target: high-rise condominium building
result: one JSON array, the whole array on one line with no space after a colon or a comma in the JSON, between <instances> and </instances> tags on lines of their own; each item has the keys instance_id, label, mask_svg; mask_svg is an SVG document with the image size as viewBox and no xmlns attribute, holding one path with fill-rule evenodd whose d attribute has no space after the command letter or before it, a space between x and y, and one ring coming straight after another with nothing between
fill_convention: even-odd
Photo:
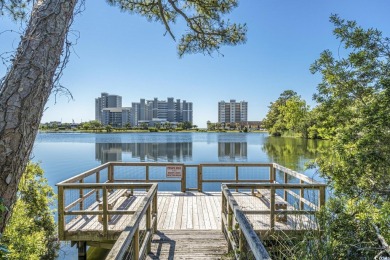
<instances>
[{"instance_id":1,"label":"high-rise condominium building","mask_svg":"<svg viewBox=\"0 0 390 260\"><path fill-rule=\"evenodd\" d=\"M131 121L131 125L135 126L140 124L140 122L165 121L173 123L178 122L193 122L193 107L192 102L186 102L184 99L181 103L180 99L175 100L170 97L166 101L155 98L151 100L140 99L140 102L136 103L132 103L131 116L130 114Z\"/></svg>"},{"instance_id":2,"label":"high-rise condominium building","mask_svg":"<svg viewBox=\"0 0 390 260\"><path fill-rule=\"evenodd\" d=\"M95 101L95 120L99 121L103 124L103 110L107 108L121 108L122 106L122 97L118 95L111 95L107 93L103 92L105 93L101 93L101 97L96 98Z\"/></svg>"},{"instance_id":3,"label":"high-rise condominium building","mask_svg":"<svg viewBox=\"0 0 390 260\"><path fill-rule=\"evenodd\" d=\"M232 99L230 102L220 101L218 104L218 122L221 123L237 123L245 121L247 121L248 107L248 102L244 101L236 102L237 101Z\"/></svg>"}]
</instances>

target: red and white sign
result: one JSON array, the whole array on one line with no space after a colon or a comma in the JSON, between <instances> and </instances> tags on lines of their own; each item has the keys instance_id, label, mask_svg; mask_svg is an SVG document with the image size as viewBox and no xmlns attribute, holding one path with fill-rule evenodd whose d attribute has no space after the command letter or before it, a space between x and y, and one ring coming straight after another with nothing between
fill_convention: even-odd
<instances>
[{"instance_id":1,"label":"red and white sign","mask_svg":"<svg viewBox=\"0 0 390 260\"><path fill-rule=\"evenodd\" d=\"M166 177L169 178L182 178L182 166L167 166L166 169Z\"/></svg>"}]
</instances>

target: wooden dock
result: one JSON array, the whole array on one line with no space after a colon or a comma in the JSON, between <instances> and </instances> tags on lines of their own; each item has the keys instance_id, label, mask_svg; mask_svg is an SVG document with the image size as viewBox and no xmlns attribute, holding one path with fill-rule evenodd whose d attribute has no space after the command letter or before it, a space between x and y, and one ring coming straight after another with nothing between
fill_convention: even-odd
<instances>
[{"instance_id":1,"label":"wooden dock","mask_svg":"<svg viewBox=\"0 0 390 260\"><path fill-rule=\"evenodd\" d=\"M220 259L228 253L228 245L223 233L219 230L165 230L163 231L158 231L154 236L151 243L151 253L149 253L146 259L188 259L186 260L195 259Z\"/></svg>"},{"instance_id":2,"label":"wooden dock","mask_svg":"<svg viewBox=\"0 0 390 260\"><path fill-rule=\"evenodd\" d=\"M157 221L157 226L158 230L221 230L221 192L158 192L157 209L159 213ZM87 234L91 234L96 233L96 239L99 239L99 235L102 229L102 222L98 222L98 216L86 215L74 219L66 225L68 236ZM255 212L268 210L270 198L268 193L263 199L252 195L250 192L232 192L233 196L244 212ZM285 231L292 230L307 229L309 225L313 225L308 218L294 215L289 215L286 223L280 222L275 222L275 229ZM121 197L116 204L113 210L126 210L135 211L145 197L145 193L136 193L130 197ZM114 238L120 235L126 225L130 220L133 215L114 215L108 223L108 227ZM264 232L269 231L270 227L270 215L259 215L249 214L247 217L253 226L255 231ZM97 205L95 204L88 209L92 211L97 209ZM287 210L294 210L293 206L288 203ZM276 196L276 201L285 201L280 196Z\"/></svg>"},{"instance_id":3,"label":"wooden dock","mask_svg":"<svg viewBox=\"0 0 390 260\"><path fill-rule=\"evenodd\" d=\"M216 164L189 165L187 168L197 169L197 190L185 188L186 166L180 165L183 172L181 180L172 180L181 185L181 191L157 191L159 182L169 182L171 179L157 179L156 183L150 179L151 169L165 167L172 164L135 163L133 167L145 166L145 184L138 180L114 177L114 166L131 167L131 163L115 163L106 164L69 179L59 184L59 235L61 240L67 240L78 246L80 259L86 259L86 245L111 249L106 259L142 259L147 256L152 259L219 259L232 251L235 258L241 258L244 251L256 259L270 259L260 239L272 239L273 235L280 233L297 235L318 228L313 218L314 213L323 205L325 198L325 186L305 176L275 164L224 164L220 167L232 167L235 172L235 180L231 181L219 178L215 179L202 179L207 167L217 168ZM240 180L240 167L246 170L254 168L269 167L269 179ZM203 183L223 182L220 192L206 192L202 190ZM276 171L283 174L282 183L276 181ZM293 178L298 179L298 183L288 183ZM310 192L314 194L313 198L307 197Z\"/></svg>"}]
</instances>

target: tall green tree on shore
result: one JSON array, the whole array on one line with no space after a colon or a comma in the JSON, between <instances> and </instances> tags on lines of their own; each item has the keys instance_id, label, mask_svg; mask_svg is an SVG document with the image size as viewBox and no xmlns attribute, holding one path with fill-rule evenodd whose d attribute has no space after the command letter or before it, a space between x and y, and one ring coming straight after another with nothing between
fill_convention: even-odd
<instances>
[{"instance_id":1,"label":"tall green tree on shore","mask_svg":"<svg viewBox=\"0 0 390 260\"><path fill-rule=\"evenodd\" d=\"M280 94L278 99L270 104L268 112L263 122L264 126L269 132L272 136L281 136L284 132L290 131L301 134L302 136L307 137L308 122L309 112L310 110L305 101L294 91L290 90L287 90Z\"/></svg>"},{"instance_id":2,"label":"tall green tree on shore","mask_svg":"<svg viewBox=\"0 0 390 260\"><path fill-rule=\"evenodd\" d=\"M24 171L29 158L46 102L53 90L61 87L59 80L69 56L69 48L71 44L67 38L68 32L74 17L77 0L0 0L0 14L10 14L15 18L24 17L24 5L33 5L27 26L8 70L0 85L0 195L6 207L11 208L15 202L18 184ZM189 29L183 34L178 42L178 52L179 56L189 53L207 53L218 52L221 45L235 45L245 42L246 25L231 23L223 18L237 6L237 0L198 0L194 1L160 0L143 1L127 0L109 0L108 3L118 7L123 11L142 15L148 19L162 23L168 34L174 39L177 39L170 26L178 20L183 18ZM1 215L0 231L2 233L10 215L4 211Z\"/></svg>"},{"instance_id":3,"label":"tall green tree on shore","mask_svg":"<svg viewBox=\"0 0 390 260\"><path fill-rule=\"evenodd\" d=\"M318 103L318 107L324 121L321 126L330 127L333 134L331 148L317 161L321 173L329 182L334 191L335 198L331 199L324 213L323 222L326 226L324 239L320 240L318 245L326 245L334 258L353 259L372 258L390 254L390 248L386 242L390 240L390 81L390 39L382 36L381 32L376 29L363 29L354 21L346 21L333 14L330 19L335 26L334 35L340 40L343 47L344 57L336 57L328 50L324 51L316 62L311 66L311 72L322 74L322 81L318 86L318 92L313 97Z\"/></svg>"}]
</instances>

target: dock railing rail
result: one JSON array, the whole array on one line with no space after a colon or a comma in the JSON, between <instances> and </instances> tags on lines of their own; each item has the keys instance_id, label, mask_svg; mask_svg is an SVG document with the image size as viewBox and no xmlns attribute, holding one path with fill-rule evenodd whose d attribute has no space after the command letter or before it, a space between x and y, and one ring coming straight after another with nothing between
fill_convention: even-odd
<instances>
[{"instance_id":1,"label":"dock railing rail","mask_svg":"<svg viewBox=\"0 0 390 260\"><path fill-rule=\"evenodd\" d=\"M317 228L314 218L315 214L325 203L325 193L326 185L295 171L273 163L270 172L270 177L268 182L251 183L224 183L221 185L222 197L221 227L229 244L229 251L233 249L236 259L271 259L261 240L273 235L279 231L287 234L289 230L283 229L283 225L279 225L280 218L284 224L300 228L304 231ZM241 208L240 203L234 196L247 195L243 197L247 200L252 200L253 205L259 205L259 198L267 204L268 208L257 210ZM264 232L260 232L253 223L259 221L270 228Z\"/></svg>"},{"instance_id":2,"label":"dock railing rail","mask_svg":"<svg viewBox=\"0 0 390 260\"><path fill-rule=\"evenodd\" d=\"M316 183L313 179L275 163L209 163L195 164L148 162L108 162L95 168L68 179L60 183L147 183L152 182L160 184L159 188L164 188L164 184L171 184L170 188L172 187L183 192L194 190L201 192L209 189L206 185L218 185L214 187L218 187L223 183L272 183L276 181L280 183L287 183L294 178L301 183ZM178 166L181 170L180 176L167 176L167 167Z\"/></svg>"},{"instance_id":3,"label":"dock railing rail","mask_svg":"<svg viewBox=\"0 0 390 260\"><path fill-rule=\"evenodd\" d=\"M121 234L110 251L106 259L112 260L133 259L144 259L145 255L151 251L151 242L152 236L157 230L157 184L152 184L150 189L125 229ZM142 230L144 234L140 234L140 225L145 217L145 230Z\"/></svg>"},{"instance_id":4,"label":"dock railing rail","mask_svg":"<svg viewBox=\"0 0 390 260\"><path fill-rule=\"evenodd\" d=\"M221 222L222 226L222 230L228 242L229 252L233 250L236 259L255 259L259 260L266 259L271 259L266 249L258 236L253 229L251 224L248 220L238 204L234 198L227 185L223 184L221 188L222 190L222 217ZM234 221L237 225L232 225ZM249 249L245 246L249 245ZM246 247L246 250L243 248Z\"/></svg>"}]
</instances>

